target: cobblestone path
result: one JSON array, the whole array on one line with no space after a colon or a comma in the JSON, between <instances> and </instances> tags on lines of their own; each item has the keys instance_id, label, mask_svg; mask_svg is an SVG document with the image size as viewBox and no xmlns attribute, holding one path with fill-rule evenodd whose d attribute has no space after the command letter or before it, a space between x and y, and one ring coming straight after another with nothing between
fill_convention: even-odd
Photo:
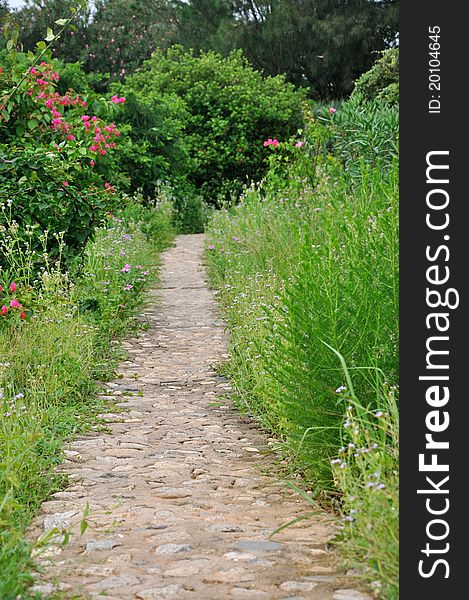
<instances>
[{"instance_id":1,"label":"cobblestone path","mask_svg":"<svg viewBox=\"0 0 469 600\"><path fill-rule=\"evenodd\" d=\"M227 353L227 343L212 294L207 288L201 263L203 236L179 236L176 246L165 253L160 285L151 292L144 313L151 327L146 332L124 343L129 356L120 366L118 379L105 385L104 393L124 411L101 415L109 424L109 433L93 433L72 443L67 451L67 462L60 468L69 476L72 485L46 502L30 533L35 538L54 527L73 532L68 544L62 547L58 538L38 559L43 568L36 589L68 598L101 598L108 600L184 600L267 599L364 600L369 597L350 589L338 573L327 543L334 531L326 516L292 526L269 540L269 534L278 526L308 510L307 504L272 476L265 475L275 458L264 452L272 441L238 413L224 396L230 385L212 369ZM80 523L87 503L91 509L85 534L80 536Z\"/></svg>"}]
</instances>

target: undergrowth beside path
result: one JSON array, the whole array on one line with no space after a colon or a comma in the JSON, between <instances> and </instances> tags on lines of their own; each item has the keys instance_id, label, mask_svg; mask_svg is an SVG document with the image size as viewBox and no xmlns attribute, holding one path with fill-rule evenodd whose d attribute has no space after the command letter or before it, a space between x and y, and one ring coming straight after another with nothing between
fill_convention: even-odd
<instances>
[{"instance_id":1,"label":"undergrowth beside path","mask_svg":"<svg viewBox=\"0 0 469 600\"><path fill-rule=\"evenodd\" d=\"M108 380L122 355L115 341L138 323L132 319L145 290L155 277L158 254L172 239L172 210L169 204L162 203L152 210L132 203L117 216L110 215L108 221L88 243L82 260L72 272L61 271L59 265L50 266L46 259L38 271L35 259L39 258L26 243L16 237L17 228L14 221L0 233L0 243L5 260L0 275L0 303L7 311L0 323L0 404L2 412L0 423L0 596L3 600L28 597L27 587L31 582L31 547L23 541L25 529L42 502L52 493L62 488L66 482L53 468L63 460L63 445L65 441L99 423L98 414L104 410L103 402L97 398L98 380ZM19 318L19 309L24 312L25 318Z\"/></svg>"},{"instance_id":2,"label":"undergrowth beside path","mask_svg":"<svg viewBox=\"0 0 469 600\"><path fill-rule=\"evenodd\" d=\"M231 361L226 371L236 384L240 407L256 414L262 423L282 438L292 471L301 472L314 501L332 503L341 514L345 557L383 599L397 598L398 530L398 498L397 494L398 436L397 384L398 378L398 233L397 111L388 107L354 99L340 109L331 108L321 121L313 121L303 140L280 143L270 139L264 144L272 147L271 168L263 184L246 188L240 205L218 212L208 227L206 254L210 273L231 334Z\"/></svg>"}]
</instances>

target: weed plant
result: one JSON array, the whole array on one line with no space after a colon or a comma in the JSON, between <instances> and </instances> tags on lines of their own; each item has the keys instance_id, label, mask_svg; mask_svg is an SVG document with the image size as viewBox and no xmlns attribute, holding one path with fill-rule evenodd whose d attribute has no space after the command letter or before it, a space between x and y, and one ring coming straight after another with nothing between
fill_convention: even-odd
<instances>
[{"instance_id":1,"label":"weed plant","mask_svg":"<svg viewBox=\"0 0 469 600\"><path fill-rule=\"evenodd\" d=\"M65 441L86 430L96 421L95 416L107 409L97 395L97 380L105 381L112 377L119 355L118 348L110 342L126 332L145 289L154 277L158 251L168 244L173 235L171 206L163 201L151 210L138 204L130 204L118 215L110 217L87 245L82 263L70 274L60 270L60 261L51 263L46 252L41 254L31 249L27 239L19 238L17 225L12 221L0 233L0 242L6 267L0 271L0 305L8 310L0 319L0 599L28 598L27 588L31 581L31 546L23 540L25 529L42 502L52 493L61 489L66 482L53 468L63 460L63 445Z\"/></svg>"},{"instance_id":2,"label":"weed plant","mask_svg":"<svg viewBox=\"0 0 469 600\"><path fill-rule=\"evenodd\" d=\"M315 119L302 144L290 142L298 153L311 153L312 142L319 153L310 164L311 173L304 175L304 160L288 159L282 181L279 157L263 184L246 189L239 205L214 215L208 228L206 254L210 276L218 295L231 336L231 360L226 369L236 385L238 402L281 438L293 469L302 474L315 500L325 500L342 514L346 555L384 599L396 598L397 564L397 439L398 321L398 179L396 148L396 110L377 102L360 104L355 100Z\"/></svg>"}]
</instances>

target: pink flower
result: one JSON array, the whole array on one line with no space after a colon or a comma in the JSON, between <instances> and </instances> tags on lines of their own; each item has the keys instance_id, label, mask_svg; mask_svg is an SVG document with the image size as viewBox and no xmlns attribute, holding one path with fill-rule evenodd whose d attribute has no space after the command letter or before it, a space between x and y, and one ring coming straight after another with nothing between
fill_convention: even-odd
<instances>
[{"instance_id":1,"label":"pink flower","mask_svg":"<svg viewBox=\"0 0 469 600\"><path fill-rule=\"evenodd\" d=\"M279 142L277 139L268 138L263 144L264 147L270 146L271 145L278 148Z\"/></svg>"},{"instance_id":2,"label":"pink flower","mask_svg":"<svg viewBox=\"0 0 469 600\"><path fill-rule=\"evenodd\" d=\"M81 120L84 122L88 121L90 120L90 116L86 115L82 115L84 116L81 116Z\"/></svg>"},{"instance_id":3,"label":"pink flower","mask_svg":"<svg viewBox=\"0 0 469 600\"><path fill-rule=\"evenodd\" d=\"M11 292L15 292L17 288L17 284L14 282L12 282L9 287Z\"/></svg>"},{"instance_id":4,"label":"pink flower","mask_svg":"<svg viewBox=\"0 0 469 600\"><path fill-rule=\"evenodd\" d=\"M128 273L131 269L131 265L127 263L126 263L122 269L121 268L121 272L126 273Z\"/></svg>"},{"instance_id":5,"label":"pink flower","mask_svg":"<svg viewBox=\"0 0 469 600\"><path fill-rule=\"evenodd\" d=\"M53 104L54 104L55 100L53 97L45 102L45 106L48 108L52 108Z\"/></svg>"},{"instance_id":6,"label":"pink flower","mask_svg":"<svg viewBox=\"0 0 469 600\"><path fill-rule=\"evenodd\" d=\"M304 142L303 141L299 141L295 144L296 145L294 146L299 148L303 146L304 144Z\"/></svg>"},{"instance_id":7,"label":"pink flower","mask_svg":"<svg viewBox=\"0 0 469 600\"><path fill-rule=\"evenodd\" d=\"M109 189L111 188L111 184L108 182L106 182L105 185L105 189Z\"/></svg>"},{"instance_id":8,"label":"pink flower","mask_svg":"<svg viewBox=\"0 0 469 600\"><path fill-rule=\"evenodd\" d=\"M89 164L93 167L95 166L95 161L92 159L91 159Z\"/></svg>"},{"instance_id":9,"label":"pink flower","mask_svg":"<svg viewBox=\"0 0 469 600\"><path fill-rule=\"evenodd\" d=\"M68 187L69 186L69 182L65 180L62 182L62 186L64 187Z\"/></svg>"},{"instance_id":10,"label":"pink flower","mask_svg":"<svg viewBox=\"0 0 469 600\"><path fill-rule=\"evenodd\" d=\"M100 151L101 156L102 155L105 155L106 154L106 150L104 149Z\"/></svg>"},{"instance_id":11,"label":"pink flower","mask_svg":"<svg viewBox=\"0 0 469 600\"><path fill-rule=\"evenodd\" d=\"M127 284L123 289L127 291L131 290L133 287L133 285L129 284Z\"/></svg>"},{"instance_id":12,"label":"pink flower","mask_svg":"<svg viewBox=\"0 0 469 600\"><path fill-rule=\"evenodd\" d=\"M14 299L10 301L10 306L13 308L18 308L20 305L19 301L16 299Z\"/></svg>"},{"instance_id":13,"label":"pink flower","mask_svg":"<svg viewBox=\"0 0 469 600\"><path fill-rule=\"evenodd\" d=\"M74 141L76 139L74 135L72 134L71 134L67 136L67 140Z\"/></svg>"},{"instance_id":14,"label":"pink flower","mask_svg":"<svg viewBox=\"0 0 469 600\"><path fill-rule=\"evenodd\" d=\"M94 115L91 119L91 121L95 122L96 121L99 119L95 116Z\"/></svg>"},{"instance_id":15,"label":"pink flower","mask_svg":"<svg viewBox=\"0 0 469 600\"><path fill-rule=\"evenodd\" d=\"M117 103L122 103L126 101L126 98L124 97L120 97L117 95L115 95L111 97L111 101L114 103L119 104Z\"/></svg>"},{"instance_id":16,"label":"pink flower","mask_svg":"<svg viewBox=\"0 0 469 600\"><path fill-rule=\"evenodd\" d=\"M337 112L337 109L333 108L335 107L330 107L329 110L329 114L331 114L331 115Z\"/></svg>"},{"instance_id":17,"label":"pink flower","mask_svg":"<svg viewBox=\"0 0 469 600\"><path fill-rule=\"evenodd\" d=\"M8 309L9 310L7 306L3 305L0 310L0 316L4 316L8 313Z\"/></svg>"},{"instance_id":18,"label":"pink flower","mask_svg":"<svg viewBox=\"0 0 469 600\"><path fill-rule=\"evenodd\" d=\"M36 75L38 71L36 71L38 70L34 67L30 69L30 74L35 75Z\"/></svg>"},{"instance_id":19,"label":"pink flower","mask_svg":"<svg viewBox=\"0 0 469 600\"><path fill-rule=\"evenodd\" d=\"M22 311L24 312L21 312L20 317L20 319L26 319L27 315L26 312Z\"/></svg>"},{"instance_id":20,"label":"pink flower","mask_svg":"<svg viewBox=\"0 0 469 600\"><path fill-rule=\"evenodd\" d=\"M211 243L208 247L209 250L214 250L215 248L216 247L212 244Z\"/></svg>"}]
</instances>

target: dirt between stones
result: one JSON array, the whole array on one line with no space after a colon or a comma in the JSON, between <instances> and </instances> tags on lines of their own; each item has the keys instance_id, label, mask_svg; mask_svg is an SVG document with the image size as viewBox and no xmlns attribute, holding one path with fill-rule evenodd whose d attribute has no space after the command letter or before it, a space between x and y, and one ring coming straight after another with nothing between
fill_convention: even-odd
<instances>
[{"instance_id":1,"label":"dirt between stones","mask_svg":"<svg viewBox=\"0 0 469 600\"><path fill-rule=\"evenodd\" d=\"M269 539L272 530L309 510L306 503L273 476L264 475L275 458L263 452L272 440L241 415L224 396L230 389L229 382L215 373L214 366L226 357L227 341L212 291L208 289L202 264L203 235L178 236L175 246L164 253L160 285L150 292L143 314L150 326L146 332L124 343L129 358L120 365L120 378L106 384L103 393L125 411L103 414L110 433L94 433L70 443L61 471L67 474L72 485L45 502L29 533L32 540L54 527L72 532L69 543L63 546L59 535L37 558L42 570L37 576L36 590L66 598L102 598L108 600L144 600L169 599L184 600L265 599L366 600L370 597L352 588L340 572L326 543L335 532L327 513L290 527ZM80 524L87 503L90 508L87 531L80 536Z\"/></svg>"}]
</instances>

